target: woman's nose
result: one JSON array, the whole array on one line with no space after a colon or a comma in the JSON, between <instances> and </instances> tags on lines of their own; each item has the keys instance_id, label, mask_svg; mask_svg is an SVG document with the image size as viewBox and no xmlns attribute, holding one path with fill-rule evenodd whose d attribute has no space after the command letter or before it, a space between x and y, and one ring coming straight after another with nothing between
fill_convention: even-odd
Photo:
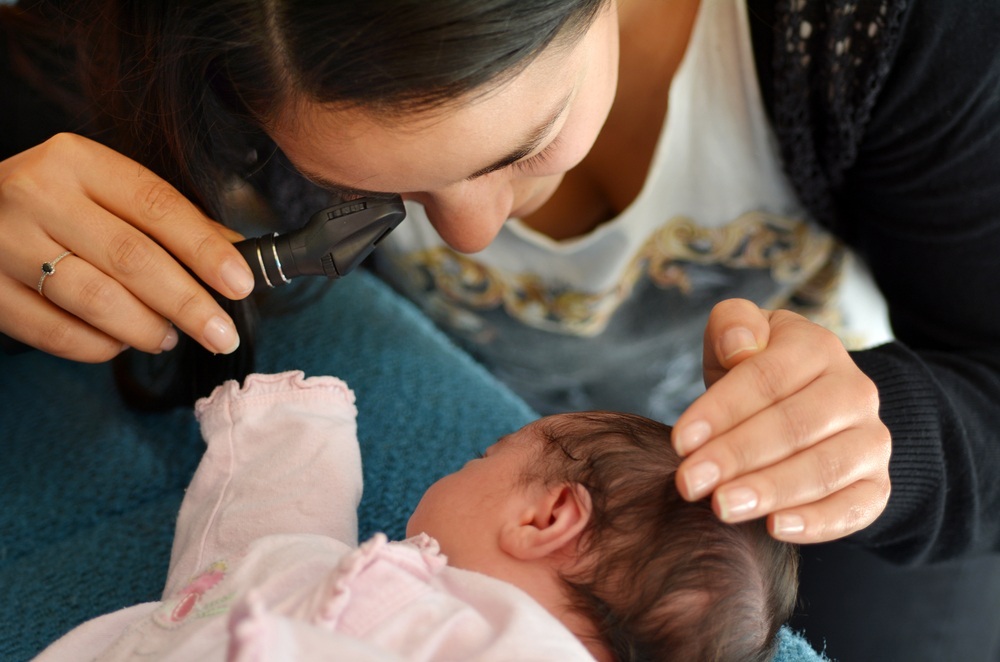
<instances>
[{"instance_id":1,"label":"woman's nose","mask_svg":"<svg viewBox=\"0 0 1000 662\"><path fill-rule=\"evenodd\" d=\"M443 240L455 250L465 253L476 253L489 245L499 232L504 222L509 218L513 203L513 192L509 182L490 182L491 177L487 175L476 180L462 182L438 191L430 192L407 193L402 197L417 201L423 205L431 223Z\"/></svg>"}]
</instances>

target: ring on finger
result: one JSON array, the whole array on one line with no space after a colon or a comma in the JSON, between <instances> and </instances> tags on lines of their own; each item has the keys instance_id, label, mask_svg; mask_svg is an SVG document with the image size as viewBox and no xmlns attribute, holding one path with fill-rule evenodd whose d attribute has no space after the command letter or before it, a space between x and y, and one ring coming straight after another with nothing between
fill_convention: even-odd
<instances>
[{"instance_id":1,"label":"ring on finger","mask_svg":"<svg viewBox=\"0 0 1000 662\"><path fill-rule=\"evenodd\" d=\"M40 295L44 297L43 287L46 279L50 276L54 275L56 271L56 265L66 257L73 254L72 251L66 250L51 261L43 262L41 266L41 270L42 274L38 281L37 288Z\"/></svg>"}]
</instances>

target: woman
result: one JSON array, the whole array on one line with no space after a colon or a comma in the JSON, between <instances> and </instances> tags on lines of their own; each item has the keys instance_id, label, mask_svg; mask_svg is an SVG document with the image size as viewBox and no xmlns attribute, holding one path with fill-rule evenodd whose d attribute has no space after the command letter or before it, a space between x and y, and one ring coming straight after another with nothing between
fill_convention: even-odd
<instances>
[{"instance_id":1,"label":"woman","mask_svg":"<svg viewBox=\"0 0 1000 662\"><path fill-rule=\"evenodd\" d=\"M677 417L673 442L685 456L677 487L690 500L710 495L721 518L732 521L765 516L775 537L805 544L842 538L899 563L966 559L920 571L901 571L845 546L812 548L804 568L805 627L837 657L996 656L997 590L1000 541L992 432L1000 418L1000 330L995 249L1000 242L999 62L988 44L999 10L981 2L974 27L944 2L839 3L631 2L367 4L362 8L238 2L122 8L110 3L43 3L21 15L12 65L39 94L20 144L5 146L0 205L3 332L44 351L80 361L106 361L124 350L177 353L178 330L212 352L234 352L245 310L226 312L185 268L228 300L247 296L252 280L230 243L238 236L209 219L237 226L238 180L253 183L291 224L304 216L287 202L318 194L291 173L343 195L404 194L412 216L386 243L379 269L542 412L588 403L672 417L669 405L693 397L689 349L704 330L703 379L711 388ZM833 333L806 318L770 307L796 307L824 319L845 248L866 262L887 301L896 342L850 354ZM83 73L67 83L49 76L36 53L47 52L57 73L66 55ZM42 143L55 130L71 130L106 143L65 134Z\"/></svg>"}]
</instances>

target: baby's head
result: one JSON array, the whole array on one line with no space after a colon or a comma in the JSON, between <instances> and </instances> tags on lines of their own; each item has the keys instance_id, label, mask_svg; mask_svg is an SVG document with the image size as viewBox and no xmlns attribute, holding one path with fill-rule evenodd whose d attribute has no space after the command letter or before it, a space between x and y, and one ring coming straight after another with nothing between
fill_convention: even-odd
<instances>
[{"instance_id":1,"label":"baby's head","mask_svg":"<svg viewBox=\"0 0 1000 662\"><path fill-rule=\"evenodd\" d=\"M719 521L707 501L685 502L675 488L673 475L680 461L669 442L670 427L639 416L607 412L583 412L545 417L498 441L484 455L432 485L409 520L408 536L423 531L437 539L452 565L504 579L524 589L559 618L600 658L623 660L766 660L772 654L777 630L791 615L797 587L797 553L794 546L771 539L761 521L732 525Z\"/></svg>"}]
</instances>

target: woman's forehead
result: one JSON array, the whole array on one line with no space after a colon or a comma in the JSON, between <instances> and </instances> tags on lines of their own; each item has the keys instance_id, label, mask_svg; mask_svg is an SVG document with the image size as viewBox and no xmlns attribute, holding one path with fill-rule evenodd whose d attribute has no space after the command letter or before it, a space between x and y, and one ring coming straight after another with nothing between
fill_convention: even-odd
<instances>
[{"instance_id":1,"label":"woman's forehead","mask_svg":"<svg viewBox=\"0 0 1000 662\"><path fill-rule=\"evenodd\" d=\"M571 104L584 72L582 52L590 44L585 37L573 48L549 48L523 70L489 90L472 93L440 108L399 114L387 114L357 106L348 107L306 102L290 104L271 129L272 137L300 170L352 188L381 192L428 190L460 182L510 153L540 126L545 126L562 106Z\"/></svg>"}]
</instances>

